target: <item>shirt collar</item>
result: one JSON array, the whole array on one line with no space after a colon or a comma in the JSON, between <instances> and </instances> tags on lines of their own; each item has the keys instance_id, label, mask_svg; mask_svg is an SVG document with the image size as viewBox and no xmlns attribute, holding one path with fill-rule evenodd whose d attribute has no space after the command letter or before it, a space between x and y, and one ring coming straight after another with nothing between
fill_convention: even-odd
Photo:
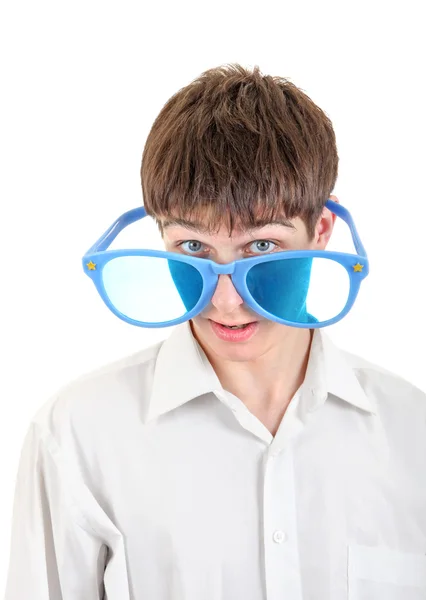
<instances>
[{"instance_id":1,"label":"shirt collar","mask_svg":"<svg viewBox=\"0 0 426 600\"><path fill-rule=\"evenodd\" d=\"M148 409L145 418L145 423L180 406L190 400L216 390L223 389L214 370L207 359L204 352L193 335L189 320L176 326L169 337L161 345L156 361L151 396Z\"/></svg>"},{"instance_id":2,"label":"shirt collar","mask_svg":"<svg viewBox=\"0 0 426 600\"><path fill-rule=\"evenodd\" d=\"M311 346L311 350L304 384L314 390L314 397L312 401L311 410L318 408L325 402L326 398L330 394L362 410L372 414L376 414L376 408L371 397L367 396L358 379L354 369L351 365L344 351L335 345L323 328L314 329L314 334Z\"/></svg>"},{"instance_id":3,"label":"shirt collar","mask_svg":"<svg viewBox=\"0 0 426 600\"><path fill-rule=\"evenodd\" d=\"M170 336L162 343L156 360L150 400L144 422L150 421L176 408L193 399L211 392L224 391L214 370L201 347L193 335L189 320L175 327ZM376 414L370 399L365 393L354 372L341 350L337 348L321 327L314 330L307 370L303 386L305 390L311 390L310 411L318 408L324 403L329 393L365 411Z\"/></svg>"}]
</instances>

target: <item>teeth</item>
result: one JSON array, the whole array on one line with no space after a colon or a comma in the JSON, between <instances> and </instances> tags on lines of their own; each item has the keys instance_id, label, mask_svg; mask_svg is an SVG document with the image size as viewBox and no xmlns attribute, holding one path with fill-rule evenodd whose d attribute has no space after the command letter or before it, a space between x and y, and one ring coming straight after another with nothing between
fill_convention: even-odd
<instances>
[{"instance_id":1,"label":"teeth","mask_svg":"<svg viewBox=\"0 0 426 600\"><path fill-rule=\"evenodd\" d=\"M227 328L232 329L241 329L246 327L246 324L242 325L232 326L226 326Z\"/></svg>"}]
</instances>

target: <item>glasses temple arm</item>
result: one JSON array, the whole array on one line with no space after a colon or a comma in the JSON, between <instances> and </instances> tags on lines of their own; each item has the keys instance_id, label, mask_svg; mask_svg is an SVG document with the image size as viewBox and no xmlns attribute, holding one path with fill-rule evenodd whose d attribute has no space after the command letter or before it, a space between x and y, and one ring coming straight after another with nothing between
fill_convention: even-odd
<instances>
[{"instance_id":1,"label":"glasses temple arm","mask_svg":"<svg viewBox=\"0 0 426 600\"><path fill-rule=\"evenodd\" d=\"M366 258L367 258L367 254L364 246L361 241L358 233L353 219L349 211L338 203L328 199L324 205L332 212L341 218L346 222L350 229L352 236L352 238L357 254Z\"/></svg>"},{"instance_id":2,"label":"glasses temple arm","mask_svg":"<svg viewBox=\"0 0 426 600\"><path fill-rule=\"evenodd\" d=\"M132 209L124 213L119 217L115 221L90 248L85 254L87 255L92 253L106 250L117 236L125 227L146 216L146 212L144 207L137 207L139 208Z\"/></svg>"},{"instance_id":3,"label":"glasses temple arm","mask_svg":"<svg viewBox=\"0 0 426 600\"><path fill-rule=\"evenodd\" d=\"M122 230L127 226L145 217L147 213L144 207L142 206L123 213L101 236L89 249L85 254L87 255L92 253L106 250ZM349 211L338 203L328 199L325 204L328 209L346 222L350 229L354 245L357 253L361 256L367 257L367 254L358 234L354 221Z\"/></svg>"}]
</instances>

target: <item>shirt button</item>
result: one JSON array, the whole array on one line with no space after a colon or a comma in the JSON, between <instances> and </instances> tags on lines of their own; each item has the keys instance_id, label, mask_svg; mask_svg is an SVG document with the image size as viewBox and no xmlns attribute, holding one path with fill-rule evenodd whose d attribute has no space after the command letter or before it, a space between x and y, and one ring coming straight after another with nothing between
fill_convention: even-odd
<instances>
[{"instance_id":1,"label":"shirt button","mask_svg":"<svg viewBox=\"0 0 426 600\"><path fill-rule=\"evenodd\" d=\"M280 449L275 447L273 450L269 450L268 457L271 458L275 458L279 455L280 451Z\"/></svg>"},{"instance_id":2,"label":"shirt button","mask_svg":"<svg viewBox=\"0 0 426 600\"><path fill-rule=\"evenodd\" d=\"M285 532L279 530L274 532L273 537L274 542L279 543L281 543L285 541L287 536L286 536Z\"/></svg>"}]
</instances>

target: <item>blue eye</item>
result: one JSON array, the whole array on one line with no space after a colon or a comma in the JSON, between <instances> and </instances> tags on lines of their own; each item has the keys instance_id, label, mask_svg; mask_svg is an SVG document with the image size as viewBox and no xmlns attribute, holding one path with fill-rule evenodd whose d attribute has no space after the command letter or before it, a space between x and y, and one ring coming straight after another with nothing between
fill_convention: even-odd
<instances>
[{"instance_id":1,"label":"blue eye","mask_svg":"<svg viewBox=\"0 0 426 600\"><path fill-rule=\"evenodd\" d=\"M180 244L184 250L188 252L189 253L198 253L200 252L203 245L201 242L194 240L191 240L183 242ZM187 243L190 246L186 247Z\"/></svg>"},{"instance_id":2,"label":"blue eye","mask_svg":"<svg viewBox=\"0 0 426 600\"><path fill-rule=\"evenodd\" d=\"M249 245L249 253L256 254L268 253L276 248L278 246L273 242L268 240L257 240ZM186 253L191 254L199 254L205 250L204 244L196 240L187 240L179 244Z\"/></svg>"},{"instance_id":3,"label":"blue eye","mask_svg":"<svg viewBox=\"0 0 426 600\"><path fill-rule=\"evenodd\" d=\"M275 248L277 246L275 243L267 240L257 240L250 245L251 252L256 253L265 253L274 249L270 247L272 244ZM253 251L252 247L256 247Z\"/></svg>"}]
</instances>

